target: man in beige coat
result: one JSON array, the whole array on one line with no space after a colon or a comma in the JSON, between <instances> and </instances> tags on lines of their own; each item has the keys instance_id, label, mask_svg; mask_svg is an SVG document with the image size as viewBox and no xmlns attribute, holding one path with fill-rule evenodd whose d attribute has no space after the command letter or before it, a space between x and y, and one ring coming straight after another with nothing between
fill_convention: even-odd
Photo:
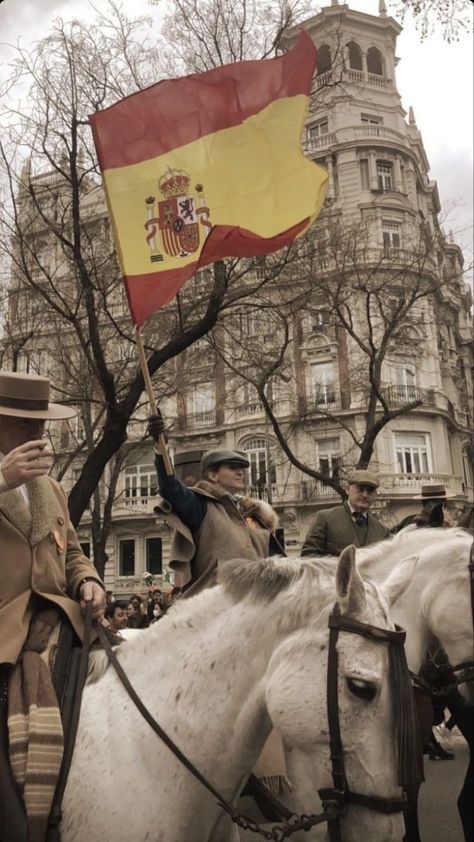
<instances>
[{"instance_id":1,"label":"man in beige coat","mask_svg":"<svg viewBox=\"0 0 474 842\"><path fill-rule=\"evenodd\" d=\"M49 402L49 381L45 377L0 371L0 785L0 840L20 839L24 829L7 831L13 819L5 812L17 796L13 783L8 777L6 721L6 691L9 671L18 659L27 636L31 619L37 610L51 604L57 606L69 619L77 635L83 637L83 612L87 602L92 602L94 618L102 618L105 608L105 591L93 565L83 554L69 516L66 496L57 482L47 476L51 461L51 454L42 438L45 421L74 417L75 410Z\"/></svg>"}]
</instances>

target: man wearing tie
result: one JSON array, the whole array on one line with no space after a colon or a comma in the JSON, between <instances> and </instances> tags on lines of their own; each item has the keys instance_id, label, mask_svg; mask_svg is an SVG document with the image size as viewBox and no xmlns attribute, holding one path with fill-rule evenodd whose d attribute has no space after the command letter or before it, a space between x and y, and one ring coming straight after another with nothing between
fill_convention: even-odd
<instances>
[{"instance_id":1,"label":"man wearing tie","mask_svg":"<svg viewBox=\"0 0 474 842\"><path fill-rule=\"evenodd\" d=\"M369 510L375 500L379 483L376 475L366 470L354 470L348 480L348 498L343 504L319 512L311 523L302 548L302 556L316 556L339 555L343 549L352 544L359 548L385 539L390 533Z\"/></svg>"}]
</instances>

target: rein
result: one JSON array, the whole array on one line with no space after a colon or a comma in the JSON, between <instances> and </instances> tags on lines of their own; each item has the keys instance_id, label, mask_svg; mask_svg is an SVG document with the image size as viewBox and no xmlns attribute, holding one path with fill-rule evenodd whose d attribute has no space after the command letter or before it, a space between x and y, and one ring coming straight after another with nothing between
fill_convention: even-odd
<instances>
[{"instance_id":1,"label":"rein","mask_svg":"<svg viewBox=\"0 0 474 842\"><path fill-rule=\"evenodd\" d=\"M248 830L274 842L282 842L298 831L308 831L316 825L327 822L330 842L341 842L339 819L346 813L349 804L365 807L380 813L389 814L402 811L405 804L405 796L388 798L349 791L345 771L339 717L338 692L338 654L336 648L339 632L347 632L364 636L374 641L389 644L392 692L395 696L397 711L397 734L399 745L399 784L406 785L417 776L415 741L416 730L412 731L408 725L415 715L404 650L405 632L401 630L392 631L359 622L341 615L338 603L329 618L328 678L327 683L327 710L329 726L333 787L319 790L323 810L322 814L298 815L291 813L277 798L278 808L286 821L269 829L262 828L261 824L243 814L239 814L233 804L224 798L179 748L154 718L135 691L112 648L101 624L96 624L97 633L107 656L130 697L146 721L174 755L185 767L216 799L218 804L241 829Z\"/></svg>"}]
</instances>

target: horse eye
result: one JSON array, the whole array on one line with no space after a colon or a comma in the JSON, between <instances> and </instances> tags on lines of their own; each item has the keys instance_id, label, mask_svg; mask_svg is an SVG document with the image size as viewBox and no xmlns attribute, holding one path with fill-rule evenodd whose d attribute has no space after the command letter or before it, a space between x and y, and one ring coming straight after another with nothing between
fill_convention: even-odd
<instances>
[{"instance_id":1,"label":"horse eye","mask_svg":"<svg viewBox=\"0 0 474 842\"><path fill-rule=\"evenodd\" d=\"M346 679L348 688L352 694L359 698L363 699L367 701L372 701L376 695L377 689L376 685L370 682L357 678L350 677Z\"/></svg>"}]
</instances>

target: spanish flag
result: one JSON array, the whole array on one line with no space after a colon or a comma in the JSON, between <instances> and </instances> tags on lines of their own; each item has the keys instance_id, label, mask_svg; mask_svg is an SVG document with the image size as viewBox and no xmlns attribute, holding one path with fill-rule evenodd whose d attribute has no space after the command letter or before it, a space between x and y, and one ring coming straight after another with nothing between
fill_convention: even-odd
<instances>
[{"instance_id":1,"label":"spanish flag","mask_svg":"<svg viewBox=\"0 0 474 842\"><path fill-rule=\"evenodd\" d=\"M249 257L267 254L289 244L308 227L322 208L327 178L326 171L303 156L300 143L318 53L309 35L302 31L291 51L275 59L241 62L175 80L165 80L128 97L89 117L102 174L134 325L140 326L152 313L167 304L197 269L225 257Z\"/></svg>"}]
</instances>

